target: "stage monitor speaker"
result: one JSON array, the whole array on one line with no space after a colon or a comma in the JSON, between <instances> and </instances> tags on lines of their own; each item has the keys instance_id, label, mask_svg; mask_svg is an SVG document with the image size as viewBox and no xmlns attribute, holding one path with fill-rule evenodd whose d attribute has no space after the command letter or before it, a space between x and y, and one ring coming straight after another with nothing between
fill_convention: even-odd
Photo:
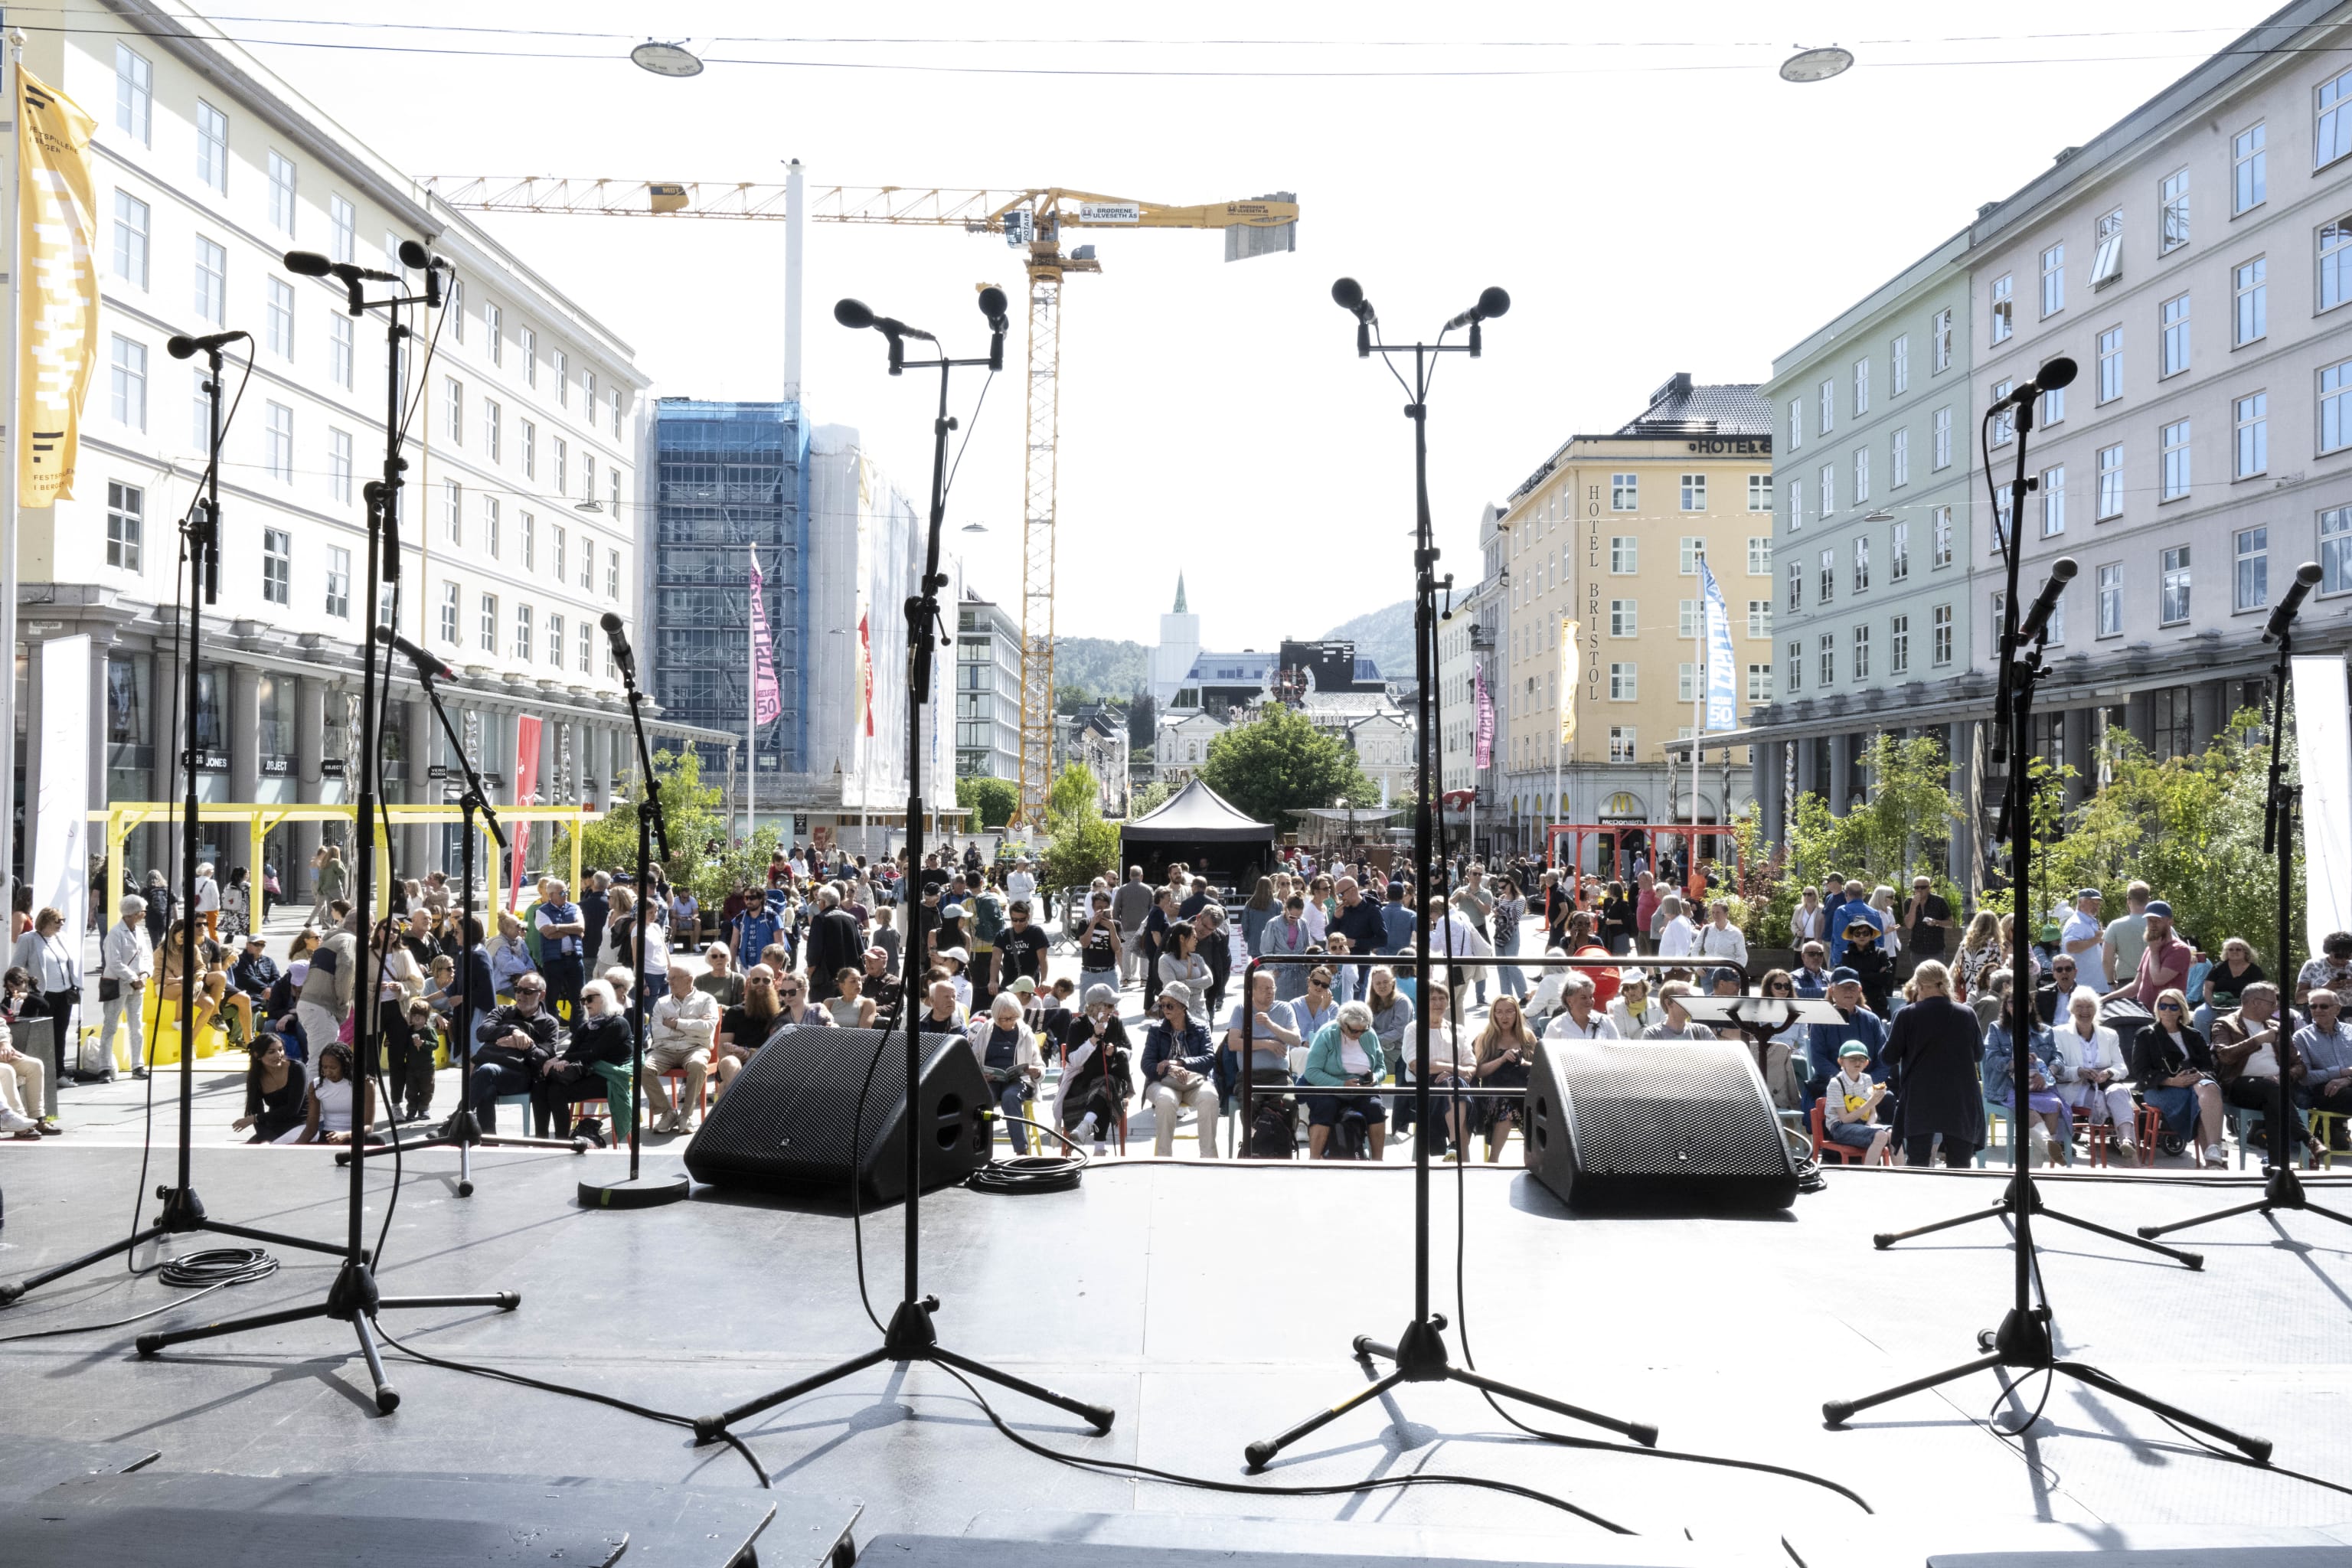
<instances>
[{"instance_id":1,"label":"stage monitor speaker","mask_svg":"<svg viewBox=\"0 0 2352 1568\"><path fill-rule=\"evenodd\" d=\"M878 1205L904 1197L906 1117L904 1037L896 1034L876 1064L853 1156L852 1121L880 1035L878 1030L803 1026L771 1039L735 1076L687 1146L684 1163L695 1180L714 1185L846 1198L854 1161L861 1204ZM959 1182L986 1163L992 1129L980 1118L992 1105L982 1068L963 1035L926 1034L921 1037L922 1064L913 1131L921 1142L921 1179L925 1190Z\"/></svg>"},{"instance_id":2,"label":"stage monitor speaker","mask_svg":"<svg viewBox=\"0 0 2352 1568\"><path fill-rule=\"evenodd\" d=\"M1530 1075L1524 1134L1528 1169L1572 1207L1779 1210L1793 1203L1798 1184L1797 1169L1765 1087L1747 1048L1735 1042L1546 1041L1540 1046Z\"/></svg>"}]
</instances>

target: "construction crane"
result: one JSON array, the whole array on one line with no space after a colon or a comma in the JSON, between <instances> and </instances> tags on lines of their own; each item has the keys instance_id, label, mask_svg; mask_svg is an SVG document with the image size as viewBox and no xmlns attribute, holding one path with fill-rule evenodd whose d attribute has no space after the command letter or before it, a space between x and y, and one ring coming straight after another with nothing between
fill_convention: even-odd
<instances>
[{"instance_id":1,"label":"construction crane","mask_svg":"<svg viewBox=\"0 0 2352 1568\"><path fill-rule=\"evenodd\" d=\"M1055 592L1062 283L1066 274L1100 272L1092 244L1062 247L1063 229L1213 228L1224 230L1227 262L1294 249L1298 208L1293 192L1212 205L1179 206L1060 188L986 190L910 187L820 187L804 192L794 163L794 179L776 184L429 176L422 182L444 205L467 211L770 220L944 226L1001 236L1011 247L1026 252L1029 314L1023 551L1019 801L1012 827L1042 833L1053 771ZM797 379L798 265L795 247L788 263L791 379Z\"/></svg>"}]
</instances>

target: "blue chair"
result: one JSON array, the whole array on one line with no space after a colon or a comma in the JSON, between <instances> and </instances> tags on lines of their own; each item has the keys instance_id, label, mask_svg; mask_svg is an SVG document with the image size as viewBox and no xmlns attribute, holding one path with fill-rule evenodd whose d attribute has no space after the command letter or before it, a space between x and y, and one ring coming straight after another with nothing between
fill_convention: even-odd
<instances>
[{"instance_id":1,"label":"blue chair","mask_svg":"<svg viewBox=\"0 0 2352 1568\"><path fill-rule=\"evenodd\" d=\"M2267 1125L2266 1112L2258 1109L2230 1105L2225 1107L2229 1122L2237 1138L2236 1168L2243 1169L2250 1152L2256 1153L2257 1163L2263 1163L2263 1156L2252 1142L2251 1134L2252 1125L2259 1122ZM2307 1115L2298 1107L2294 1111L2297 1121L2308 1134L2309 1121Z\"/></svg>"}]
</instances>

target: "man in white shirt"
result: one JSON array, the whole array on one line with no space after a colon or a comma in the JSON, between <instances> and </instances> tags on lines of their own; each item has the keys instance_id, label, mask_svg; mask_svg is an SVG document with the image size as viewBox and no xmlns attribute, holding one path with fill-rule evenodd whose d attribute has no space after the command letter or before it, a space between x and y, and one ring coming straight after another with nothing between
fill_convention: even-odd
<instances>
[{"instance_id":1,"label":"man in white shirt","mask_svg":"<svg viewBox=\"0 0 2352 1568\"><path fill-rule=\"evenodd\" d=\"M2062 929L2060 949L2075 959L2079 980L2103 994L2113 987L2105 963L2105 929L2101 917L2104 896L2097 888L2084 888L2077 893L2073 910Z\"/></svg>"},{"instance_id":2,"label":"man in white shirt","mask_svg":"<svg viewBox=\"0 0 2352 1568\"><path fill-rule=\"evenodd\" d=\"M1595 985L1589 973L1571 973L1563 983L1561 1009L1546 1029L1544 1036L1546 1041L1615 1040L1621 1037L1610 1016L1594 1005Z\"/></svg>"},{"instance_id":3,"label":"man in white shirt","mask_svg":"<svg viewBox=\"0 0 2352 1568\"><path fill-rule=\"evenodd\" d=\"M652 1110L651 1131L685 1133L692 1127L693 1108L699 1107L712 1045L720 1017L716 997L695 987L693 973L683 963L670 963L667 967L667 992L654 1002L648 1016L645 1085ZM685 1082L675 1108L669 1103L665 1072L682 1071Z\"/></svg>"},{"instance_id":4,"label":"man in white shirt","mask_svg":"<svg viewBox=\"0 0 2352 1568\"><path fill-rule=\"evenodd\" d=\"M109 931L101 944L101 1024L100 1039L102 1080L111 1082L116 1078L112 1045L119 1020L128 1016L132 1058L138 1076L146 1076L143 1028L143 991L154 970L153 950L144 924L145 899L129 894L121 900L121 921ZM102 994L110 980L115 994L110 998Z\"/></svg>"},{"instance_id":5,"label":"man in white shirt","mask_svg":"<svg viewBox=\"0 0 2352 1568\"><path fill-rule=\"evenodd\" d=\"M1678 895L1669 894L1661 901L1660 913L1664 921L1659 938L1658 955L1663 958L1689 957L1696 950L1697 933L1689 920L1685 916L1682 900Z\"/></svg>"},{"instance_id":6,"label":"man in white shirt","mask_svg":"<svg viewBox=\"0 0 2352 1568\"><path fill-rule=\"evenodd\" d=\"M1005 878L1005 889L1009 902L1033 899L1036 887L1036 879L1030 868L1030 862L1024 859L1017 862L1014 868Z\"/></svg>"},{"instance_id":7,"label":"man in white shirt","mask_svg":"<svg viewBox=\"0 0 2352 1568\"><path fill-rule=\"evenodd\" d=\"M1493 946L1462 914L1450 910L1445 898L1433 895L1425 905L1432 960L1441 962L1449 957L1493 957ZM1454 975L1448 981L1458 987L1461 976Z\"/></svg>"},{"instance_id":8,"label":"man in white shirt","mask_svg":"<svg viewBox=\"0 0 2352 1568\"><path fill-rule=\"evenodd\" d=\"M2078 986L2068 1004L2071 1016L2059 1024L2053 1036L2059 1054L2056 1092L2071 1108L2089 1110L2091 1122L2110 1124L2116 1155L2127 1164L2137 1158L2133 1135L2136 1114L2128 1075L2116 1030L2098 1025L2098 994L2088 985Z\"/></svg>"},{"instance_id":9,"label":"man in white shirt","mask_svg":"<svg viewBox=\"0 0 2352 1568\"><path fill-rule=\"evenodd\" d=\"M1693 950L1698 955L1722 961L1744 972L1748 963L1748 949L1743 931L1729 923L1727 900L1717 899L1709 905L1709 923L1698 931Z\"/></svg>"}]
</instances>

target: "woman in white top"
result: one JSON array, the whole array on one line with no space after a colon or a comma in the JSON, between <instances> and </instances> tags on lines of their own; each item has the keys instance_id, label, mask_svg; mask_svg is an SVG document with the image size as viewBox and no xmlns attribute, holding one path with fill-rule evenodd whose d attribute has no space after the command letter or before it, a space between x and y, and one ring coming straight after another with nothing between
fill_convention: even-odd
<instances>
[{"instance_id":1,"label":"woman in white top","mask_svg":"<svg viewBox=\"0 0 2352 1568\"><path fill-rule=\"evenodd\" d=\"M877 1009L874 1001L862 995L863 972L858 967L845 966L837 971L835 977L836 994L821 1005L829 1015L834 1026L845 1028L871 1028L874 1025Z\"/></svg>"},{"instance_id":2,"label":"woman in white top","mask_svg":"<svg viewBox=\"0 0 2352 1568\"><path fill-rule=\"evenodd\" d=\"M1431 1096L1445 1106L1441 1118L1455 1160L1465 1160L1474 1100L1446 1092L1458 1085L1467 1087L1475 1079L1477 1065L1475 1054L1454 1023L1451 988L1434 980L1425 988L1432 1011L1429 1036ZM1403 1099L1410 1078L1410 1058L1399 1065L1400 1102ZM1407 1053L1418 1048L1411 1029L1405 1036Z\"/></svg>"},{"instance_id":3,"label":"woman in white top","mask_svg":"<svg viewBox=\"0 0 2352 1568\"><path fill-rule=\"evenodd\" d=\"M2053 1035L2058 1054L2056 1092L2071 1108L2086 1110L2094 1125L2104 1121L2112 1126L2116 1155L2126 1165L2137 1159L2133 1136L2137 1116L2128 1068L2121 1054L2117 1031L2098 1023L2098 993L2090 986L2077 986L2069 1000L2069 1017L2059 1022Z\"/></svg>"},{"instance_id":4,"label":"woman in white top","mask_svg":"<svg viewBox=\"0 0 2352 1568\"><path fill-rule=\"evenodd\" d=\"M354 1098L360 1102L359 1125L372 1124L374 1111L372 1085L355 1079L352 1048L337 1040L314 1047L317 1071L307 1101L304 1125L281 1135L276 1142L289 1144L318 1143L347 1143L352 1142Z\"/></svg>"},{"instance_id":5,"label":"woman in white top","mask_svg":"<svg viewBox=\"0 0 2352 1568\"><path fill-rule=\"evenodd\" d=\"M389 1068L386 1079L395 1118L411 1121L424 1119L434 1089L434 1040L419 1041L409 1022L407 1003L424 993L425 976L391 919L380 923L377 933L378 1033Z\"/></svg>"}]
</instances>

